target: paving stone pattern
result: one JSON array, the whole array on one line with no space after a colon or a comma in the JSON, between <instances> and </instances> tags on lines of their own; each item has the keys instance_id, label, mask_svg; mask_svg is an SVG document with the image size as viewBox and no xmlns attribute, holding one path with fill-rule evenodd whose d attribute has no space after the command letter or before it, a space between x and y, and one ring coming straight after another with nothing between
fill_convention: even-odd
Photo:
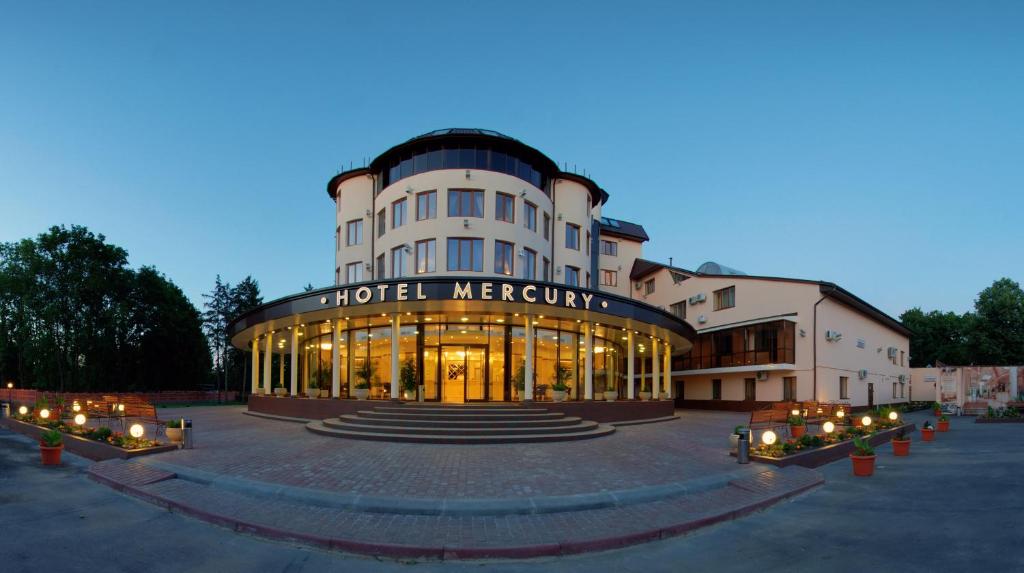
<instances>
[{"instance_id":1,"label":"paving stone pattern","mask_svg":"<svg viewBox=\"0 0 1024 573\"><path fill-rule=\"evenodd\" d=\"M562 495L619 490L676 482L736 469L735 460L727 455L727 437L733 426L747 419L743 414L681 411L681 420L621 428L612 435L594 440L543 444L433 445L356 441L313 435L301 424L244 416L240 407L208 407L173 411L194 419L196 448L154 455L154 460L263 482L368 495L413 498L495 498Z\"/></svg>"}]
</instances>

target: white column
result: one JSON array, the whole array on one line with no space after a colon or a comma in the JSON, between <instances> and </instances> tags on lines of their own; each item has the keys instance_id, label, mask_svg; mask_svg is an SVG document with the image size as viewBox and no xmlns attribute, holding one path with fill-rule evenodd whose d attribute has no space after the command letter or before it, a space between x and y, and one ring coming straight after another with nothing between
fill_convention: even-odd
<instances>
[{"instance_id":1,"label":"white column","mask_svg":"<svg viewBox=\"0 0 1024 573\"><path fill-rule=\"evenodd\" d=\"M584 333L584 398L587 400L593 400L593 328L591 324L587 323L583 323Z\"/></svg>"},{"instance_id":2,"label":"white column","mask_svg":"<svg viewBox=\"0 0 1024 573\"><path fill-rule=\"evenodd\" d=\"M1014 366L1009 368L1010 394L1010 400L1017 400L1018 392L1018 367Z\"/></svg>"},{"instance_id":3,"label":"white column","mask_svg":"<svg viewBox=\"0 0 1024 573\"><path fill-rule=\"evenodd\" d=\"M668 394L670 398L674 398L671 380L671 345L666 341L664 347L663 381L664 391Z\"/></svg>"},{"instance_id":4,"label":"white column","mask_svg":"<svg viewBox=\"0 0 1024 573\"><path fill-rule=\"evenodd\" d=\"M284 353L282 352L280 356L279 363L279 385L284 389L285 373L285 364Z\"/></svg>"},{"instance_id":5,"label":"white column","mask_svg":"<svg viewBox=\"0 0 1024 573\"><path fill-rule=\"evenodd\" d=\"M399 384L399 345L400 323L400 315L396 313L392 317L391 344L391 400L398 400L400 395Z\"/></svg>"},{"instance_id":6,"label":"white column","mask_svg":"<svg viewBox=\"0 0 1024 573\"><path fill-rule=\"evenodd\" d=\"M628 331L627 336L627 393L627 397L631 400L635 398L635 355L633 333L632 331Z\"/></svg>"},{"instance_id":7,"label":"white column","mask_svg":"<svg viewBox=\"0 0 1024 573\"><path fill-rule=\"evenodd\" d=\"M293 327L291 331L291 359L290 366L291 370L290 377L290 393L293 397L298 395L298 384L299 362L298 363L299 342L298 327Z\"/></svg>"},{"instance_id":8,"label":"white column","mask_svg":"<svg viewBox=\"0 0 1024 573\"><path fill-rule=\"evenodd\" d=\"M272 367L273 345L273 333L269 331L265 337L264 357L263 376L263 381L264 393L268 395L272 394Z\"/></svg>"},{"instance_id":9,"label":"white column","mask_svg":"<svg viewBox=\"0 0 1024 573\"><path fill-rule=\"evenodd\" d=\"M660 400L660 390L659 386L660 380L660 364L658 350L658 340L652 337L651 342L652 370L652 382L651 386L652 398L654 400Z\"/></svg>"},{"instance_id":10,"label":"white column","mask_svg":"<svg viewBox=\"0 0 1024 573\"><path fill-rule=\"evenodd\" d=\"M332 383L331 394L332 398L340 398L340 349L341 327L339 322L335 321L333 325L332 362Z\"/></svg>"},{"instance_id":11,"label":"white column","mask_svg":"<svg viewBox=\"0 0 1024 573\"><path fill-rule=\"evenodd\" d=\"M534 361L534 330L531 316L527 315L525 319L525 361L524 368L525 386L523 394L520 398L523 401L532 401L534 385L533 381Z\"/></svg>"},{"instance_id":12,"label":"white column","mask_svg":"<svg viewBox=\"0 0 1024 573\"><path fill-rule=\"evenodd\" d=\"M257 394L259 383L259 357L260 353L259 348L259 339L255 338L252 343L251 364L251 394Z\"/></svg>"}]
</instances>

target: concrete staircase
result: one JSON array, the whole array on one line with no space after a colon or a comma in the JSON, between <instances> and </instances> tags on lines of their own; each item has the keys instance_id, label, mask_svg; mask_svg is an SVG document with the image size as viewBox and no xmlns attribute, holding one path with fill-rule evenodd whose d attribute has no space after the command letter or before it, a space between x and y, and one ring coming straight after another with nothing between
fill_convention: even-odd
<instances>
[{"instance_id":1,"label":"concrete staircase","mask_svg":"<svg viewBox=\"0 0 1024 573\"><path fill-rule=\"evenodd\" d=\"M488 405L397 404L377 407L356 413L308 423L306 429L317 434L355 439L417 443L454 444L487 444L560 441L587 439L604 436L615 432L614 427L535 407L525 407L514 404Z\"/></svg>"}]
</instances>

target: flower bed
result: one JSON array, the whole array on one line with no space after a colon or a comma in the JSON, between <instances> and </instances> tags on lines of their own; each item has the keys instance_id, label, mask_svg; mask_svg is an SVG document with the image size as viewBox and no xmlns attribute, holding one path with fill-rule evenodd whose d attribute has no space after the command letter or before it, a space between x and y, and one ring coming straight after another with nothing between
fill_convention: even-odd
<instances>
[{"instance_id":1,"label":"flower bed","mask_svg":"<svg viewBox=\"0 0 1024 573\"><path fill-rule=\"evenodd\" d=\"M782 467L793 465L814 468L848 456L854 450L853 437L863 437L873 447L887 442L902 429L907 435L916 429L915 424L892 424L872 432L860 427L849 427L839 430L828 436L806 435L797 440L791 439L770 446L760 445L751 450L750 460Z\"/></svg>"},{"instance_id":2,"label":"flower bed","mask_svg":"<svg viewBox=\"0 0 1024 573\"><path fill-rule=\"evenodd\" d=\"M30 416L17 416L2 419L3 424L10 429L39 441L42 433L48 429L58 429L64 436L64 447L68 451L96 461L119 458L124 459L147 454L175 450L177 446L124 435L119 432L114 432L107 428L79 428L69 426L62 422L54 421L40 425L37 420Z\"/></svg>"},{"instance_id":3,"label":"flower bed","mask_svg":"<svg viewBox=\"0 0 1024 573\"><path fill-rule=\"evenodd\" d=\"M975 423L1024 423L1024 417L1019 409L1011 406L996 409L990 406L987 410L986 414L976 417Z\"/></svg>"}]
</instances>

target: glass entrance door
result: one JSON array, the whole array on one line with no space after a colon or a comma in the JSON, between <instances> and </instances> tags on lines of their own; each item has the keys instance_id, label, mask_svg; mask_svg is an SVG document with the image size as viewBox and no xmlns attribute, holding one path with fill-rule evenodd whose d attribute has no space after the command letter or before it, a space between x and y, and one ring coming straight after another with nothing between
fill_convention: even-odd
<instances>
[{"instance_id":1,"label":"glass entrance door","mask_svg":"<svg viewBox=\"0 0 1024 573\"><path fill-rule=\"evenodd\" d=\"M487 399L486 384L487 367L486 354L486 347L455 345L442 346L441 360L442 401L450 403L463 403L467 401L482 401Z\"/></svg>"}]
</instances>

